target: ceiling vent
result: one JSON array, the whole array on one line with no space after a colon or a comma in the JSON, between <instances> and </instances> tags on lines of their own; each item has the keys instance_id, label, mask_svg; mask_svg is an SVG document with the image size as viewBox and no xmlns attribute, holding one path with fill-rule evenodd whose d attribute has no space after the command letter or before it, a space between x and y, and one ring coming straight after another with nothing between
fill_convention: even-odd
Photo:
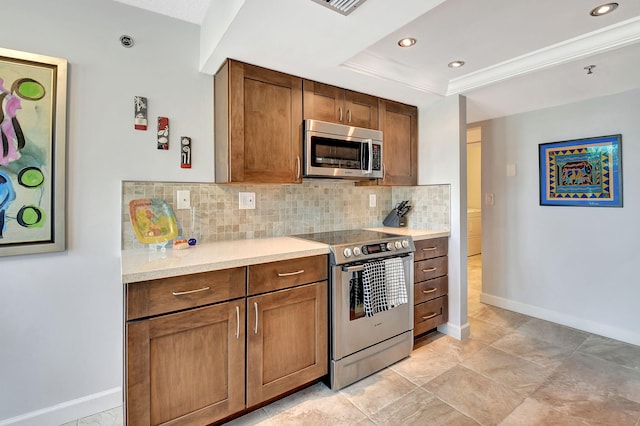
<instances>
[{"instance_id":1,"label":"ceiling vent","mask_svg":"<svg viewBox=\"0 0 640 426\"><path fill-rule=\"evenodd\" d=\"M367 0L311 0L322 5L343 15L348 15L352 12L359 6L363 4Z\"/></svg>"}]
</instances>

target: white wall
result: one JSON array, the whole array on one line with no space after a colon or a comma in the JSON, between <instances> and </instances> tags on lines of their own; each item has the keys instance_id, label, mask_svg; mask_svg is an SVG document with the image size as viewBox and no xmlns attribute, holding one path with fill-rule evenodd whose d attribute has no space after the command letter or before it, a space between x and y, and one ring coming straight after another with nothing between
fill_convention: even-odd
<instances>
[{"instance_id":1,"label":"white wall","mask_svg":"<svg viewBox=\"0 0 640 426\"><path fill-rule=\"evenodd\" d=\"M637 267L640 263L638 212L640 208L640 143L640 122L637 117L640 110L640 89L625 93L489 121L482 123L483 192L495 193L495 206L483 206L483 288L482 301L580 329L640 345L638 302L640 298ZM538 144L578 138L608 135L622 133L622 151L624 208L540 206L538 180ZM506 164L517 164L517 176L506 177Z\"/></svg>"},{"instance_id":2,"label":"white wall","mask_svg":"<svg viewBox=\"0 0 640 426\"><path fill-rule=\"evenodd\" d=\"M451 183L451 213L448 263L449 305L449 319L447 324L439 327L440 331L460 339L469 336L469 328L467 317L467 233L466 212L467 208L466 193L466 98L462 96L450 96L425 109L420 109L419 126L420 143L419 148L419 169L418 183L422 185L427 184Z\"/></svg>"},{"instance_id":3,"label":"white wall","mask_svg":"<svg viewBox=\"0 0 640 426\"><path fill-rule=\"evenodd\" d=\"M121 180L209 181L213 179L212 95L213 87L211 77L198 73L199 30L196 26L128 7L114 1L94 0L3 0L1 9L3 18L0 33L1 47L63 58L69 60L69 74L67 163L68 249L62 253L1 257L0 306L0 424L57 424L121 404L122 368L122 286L120 280ZM133 95L147 96L149 103L149 131L133 131ZM170 151L157 151L154 133L157 115L169 116L172 134ZM177 137L191 136L194 155L192 170L180 169ZM121 48L118 37L123 34L133 35L136 45L130 49Z\"/></svg>"}]
</instances>

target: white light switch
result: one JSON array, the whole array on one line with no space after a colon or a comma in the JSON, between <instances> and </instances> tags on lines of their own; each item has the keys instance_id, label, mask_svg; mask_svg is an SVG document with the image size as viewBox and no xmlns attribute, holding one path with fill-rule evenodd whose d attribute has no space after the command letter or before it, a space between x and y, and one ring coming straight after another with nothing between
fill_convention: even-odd
<instances>
[{"instance_id":1,"label":"white light switch","mask_svg":"<svg viewBox=\"0 0 640 426\"><path fill-rule=\"evenodd\" d=\"M254 209L256 208L255 197L255 193L253 192L239 192L239 209Z\"/></svg>"},{"instance_id":2,"label":"white light switch","mask_svg":"<svg viewBox=\"0 0 640 426\"><path fill-rule=\"evenodd\" d=\"M377 203L377 199L376 194L370 194L369 199L369 207L374 208L372 207L376 207Z\"/></svg>"},{"instance_id":3,"label":"white light switch","mask_svg":"<svg viewBox=\"0 0 640 426\"><path fill-rule=\"evenodd\" d=\"M176 195L177 201L177 209L189 209L190 207L190 191L188 190L178 190Z\"/></svg>"},{"instance_id":4,"label":"white light switch","mask_svg":"<svg viewBox=\"0 0 640 426\"><path fill-rule=\"evenodd\" d=\"M485 204L488 205L494 205L494 194L492 193L486 193L485 196Z\"/></svg>"}]
</instances>

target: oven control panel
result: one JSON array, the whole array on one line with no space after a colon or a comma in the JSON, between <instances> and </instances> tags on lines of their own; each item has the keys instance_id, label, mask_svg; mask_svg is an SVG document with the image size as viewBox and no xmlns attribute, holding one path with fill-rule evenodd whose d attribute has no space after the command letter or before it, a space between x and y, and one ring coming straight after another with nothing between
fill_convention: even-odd
<instances>
[{"instance_id":1,"label":"oven control panel","mask_svg":"<svg viewBox=\"0 0 640 426\"><path fill-rule=\"evenodd\" d=\"M341 250L336 250L335 253L337 263L343 263L349 261L354 261L358 259L368 259L385 256L392 253L399 254L409 253L415 251L414 243L410 238L400 237L401 238L360 245L344 245Z\"/></svg>"}]
</instances>

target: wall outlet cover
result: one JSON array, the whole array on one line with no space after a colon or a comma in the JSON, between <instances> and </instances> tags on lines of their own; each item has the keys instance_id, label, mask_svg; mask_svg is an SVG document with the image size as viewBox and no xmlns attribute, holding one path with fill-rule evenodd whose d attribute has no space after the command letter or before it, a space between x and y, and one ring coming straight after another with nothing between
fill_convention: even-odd
<instances>
[{"instance_id":1,"label":"wall outlet cover","mask_svg":"<svg viewBox=\"0 0 640 426\"><path fill-rule=\"evenodd\" d=\"M256 208L255 197L255 193L253 192L239 192L239 209L254 209Z\"/></svg>"},{"instance_id":2,"label":"wall outlet cover","mask_svg":"<svg viewBox=\"0 0 640 426\"><path fill-rule=\"evenodd\" d=\"M188 190L178 190L176 193L177 205L177 209L189 209L190 207L190 191Z\"/></svg>"}]
</instances>

